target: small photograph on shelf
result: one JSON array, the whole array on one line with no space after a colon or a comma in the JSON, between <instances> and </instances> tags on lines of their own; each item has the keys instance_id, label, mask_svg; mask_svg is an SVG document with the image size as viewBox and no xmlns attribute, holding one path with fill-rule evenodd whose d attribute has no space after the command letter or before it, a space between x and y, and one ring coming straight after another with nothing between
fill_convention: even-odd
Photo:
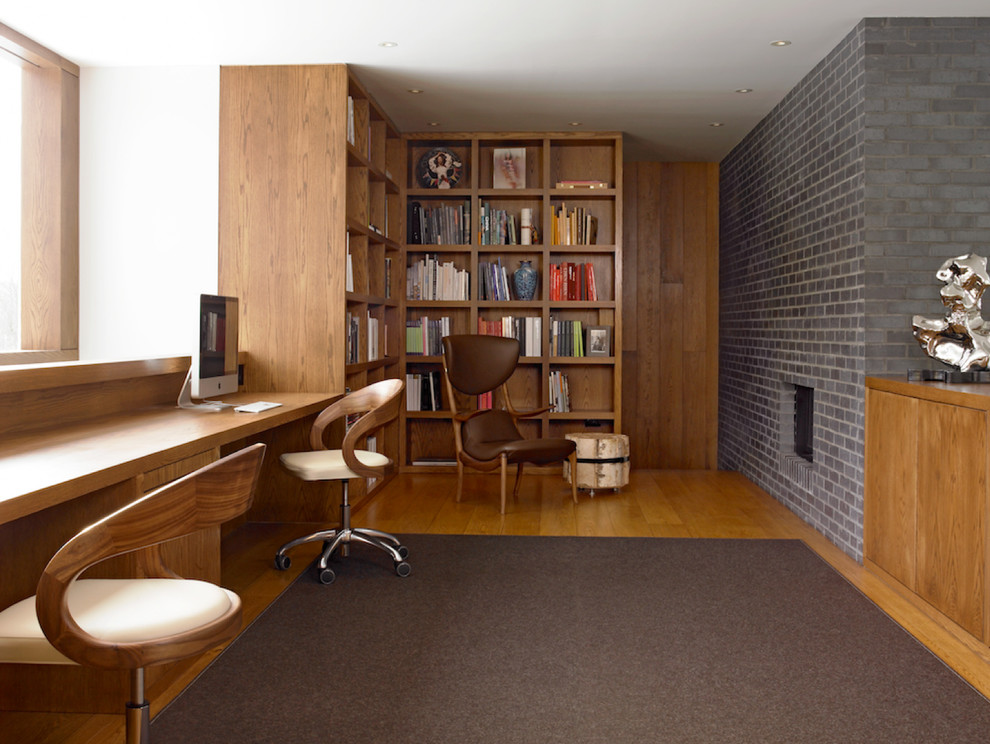
<instances>
[{"instance_id":1,"label":"small photograph on shelf","mask_svg":"<svg viewBox=\"0 0 990 744\"><path fill-rule=\"evenodd\" d=\"M526 188L526 148L494 148L493 153L493 187L500 189L521 189Z\"/></svg>"},{"instance_id":2,"label":"small photograph on shelf","mask_svg":"<svg viewBox=\"0 0 990 744\"><path fill-rule=\"evenodd\" d=\"M452 151L446 148L434 148L421 157L417 169L417 175L420 185L425 188L450 189L458 183L461 177L463 164L460 158Z\"/></svg>"},{"instance_id":3,"label":"small photograph on shelf","mask_svg":"<svg viewBox=\"0 0 990 744\"><path fill-rule=\"evenodd\" d=\"M586 326L585 331L586 336L585 343L585 354L588 356L611 356L611 340L612 330L611 326Z\"/></svg>"}]
</instances>

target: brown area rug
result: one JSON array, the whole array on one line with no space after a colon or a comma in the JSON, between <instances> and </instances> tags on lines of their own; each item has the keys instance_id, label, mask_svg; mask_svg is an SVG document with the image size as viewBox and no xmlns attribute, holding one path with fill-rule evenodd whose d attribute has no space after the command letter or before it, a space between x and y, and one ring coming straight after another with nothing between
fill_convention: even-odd
<instances>
[{"instance_id":1,"label":"brown area rug","mask_svg":"<svg viewBox=\"0 0 990 744\"><path fill-rule=\"evenodd\" d=\"M436 744L674 742L808 742L985 743L990 732L990 703L927 651L799 541L409 535L405 538L414 572L408 579L396 577L386 556L354 547L332 586L319 585L307 571L151 724L155 744L225 742Z\"/></svg>"}]
</instances>

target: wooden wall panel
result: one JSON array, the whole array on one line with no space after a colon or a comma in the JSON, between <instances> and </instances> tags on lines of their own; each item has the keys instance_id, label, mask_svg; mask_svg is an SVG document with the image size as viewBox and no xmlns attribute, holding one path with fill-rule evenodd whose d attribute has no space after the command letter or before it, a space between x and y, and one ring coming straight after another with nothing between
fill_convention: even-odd
<instances>
[{"instance_id":1,"label":"wooden wall panel","mask_svg":"<svg viewBox=\"0 0 990 744\"><path fill-rule=\"evenodd\" d=\"M867 390L866 413L867 417L865 455L866 464L864 510L864 556L914 592L916 588L917 470L918 436L918 399L872 390Z\"/></svg>"},{"instance_id":2,"label":"wooden wall panel","mask_svg":"<svg viewBox=\"0 0 990 744\"><path fill-rule=\"evenodd\" d=\"M347 73L345 65L268 67L223 67L220 72L220 292L241 298L241 346L250 352L245 385L250 392L344 392L344 296L346 165L346 111Z\"/></svg>"},{"instance_id":3,"label":"wooden wall panel","mask_svg":"<svg viewBox=\"0 0 990 744\"><path fill-rule=\"evenodd\" d=\"M623 431L629 435L633 468L713 469L717 467L718 231L718 165L711 163L627 163L624 167L624 222L627 234L623 244L624 281L623 404Z\"/></svg>"},{"instance_id":4,"label":"wooden wall panel","mask_svg":"<svg viewBox=\"0 0 990 744\"><path fill-rule=\"evenodd\" d=\"M987 498L987 412L926 401L918 401L918 442L937 443L918 455L917 592L977 638L983 637L985 539Z\"/></svg>"}]
</instances>

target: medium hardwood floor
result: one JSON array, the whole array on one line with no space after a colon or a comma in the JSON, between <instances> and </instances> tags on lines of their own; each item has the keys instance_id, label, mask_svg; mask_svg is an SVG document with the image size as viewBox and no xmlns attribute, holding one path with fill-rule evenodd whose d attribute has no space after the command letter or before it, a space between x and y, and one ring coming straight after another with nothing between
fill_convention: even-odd
<instances>
[{"instance_id":1,"label":"medium hardwood floor","mask_svg":"<svg viewBox=\"0 0 990 744\"><path fill-rule=\"evenodd\" d=\"M356 507L353 523L399 533L546 535L801 539L848 580L986 696L990 696L990 651L927 611L923 603L888 587L755 485L737 473L706 471L633 471L629 485L617 493L606 490L592 498L580 491L578 505L571 503L570 490L558 476L525 475L518 500L509 502L505 516L498 513L498 477L479 474L466 476L464 499L458 504L454 499L456 480L452 475L400 475L367 503ZM311 525L249 524L243 526L224 539L223 547L223 584L241 594L248 622L266 608L316 556L318 545L302 546L293 553L293 564L287 572L274 571L271 560L278 545L306 531ZM0 741L51 744L115 744L124 742L123 715L100 715L0 712ZM179 666L148 689L153 716L188 684L220 651ZM345 566L338 573L338 581L348 580ZM409 557L415 578L415 555Z\"/></svg>"}]
</instances>

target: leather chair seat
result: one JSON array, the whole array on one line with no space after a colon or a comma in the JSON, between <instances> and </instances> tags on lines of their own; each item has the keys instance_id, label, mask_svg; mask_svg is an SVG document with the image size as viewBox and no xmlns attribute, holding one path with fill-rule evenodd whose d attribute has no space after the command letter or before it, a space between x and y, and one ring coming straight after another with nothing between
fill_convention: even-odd
<instances>
[{"instance_id":1,"label":"leather chair seat","mask_svg":"<svg viewBox=\"0 0 990 744\"><path fill-rule=\"evenodd\" d=\"M313 450L283 454L280 458L280 462L290 472L304 481L343 480L360 477L345 463L342 450ZM373 468L383 468L391 464L389 458L380 453L363 450L354 450L354 454L361 464Z\"/></svg>"},{"instance_id":2,"label":"leather chair seat","mask_svg":"<svg viewBox=\"0 0 990 744\"><path fill-rule=\"evenodd\" d=\"M236 595L221 587L202 581L178 579L87 579L74 582L67 592L68 610L83 631L102 641L121 643L142 642L190 631L214 621L228 612L237 600ZM36 612L36 598L32 595L0 612L0 661L11 663L76 664L55 649L44 636Z\"/></svg>"},{"instance_id":3,"label":"leather chair seat","mask_svg":"<svg viewBox=\"0 0 990 744\"><path fill-rule=\"evenodd\" d=\"M470 454L481 460L490 460L498 458L502 453L506 453L508 463L512 464L525 463L540 465L552 464L567 458L575 449L574 443L568 439L548 439L491 441L472 444Z\"/></svg>"}]
</instances>

